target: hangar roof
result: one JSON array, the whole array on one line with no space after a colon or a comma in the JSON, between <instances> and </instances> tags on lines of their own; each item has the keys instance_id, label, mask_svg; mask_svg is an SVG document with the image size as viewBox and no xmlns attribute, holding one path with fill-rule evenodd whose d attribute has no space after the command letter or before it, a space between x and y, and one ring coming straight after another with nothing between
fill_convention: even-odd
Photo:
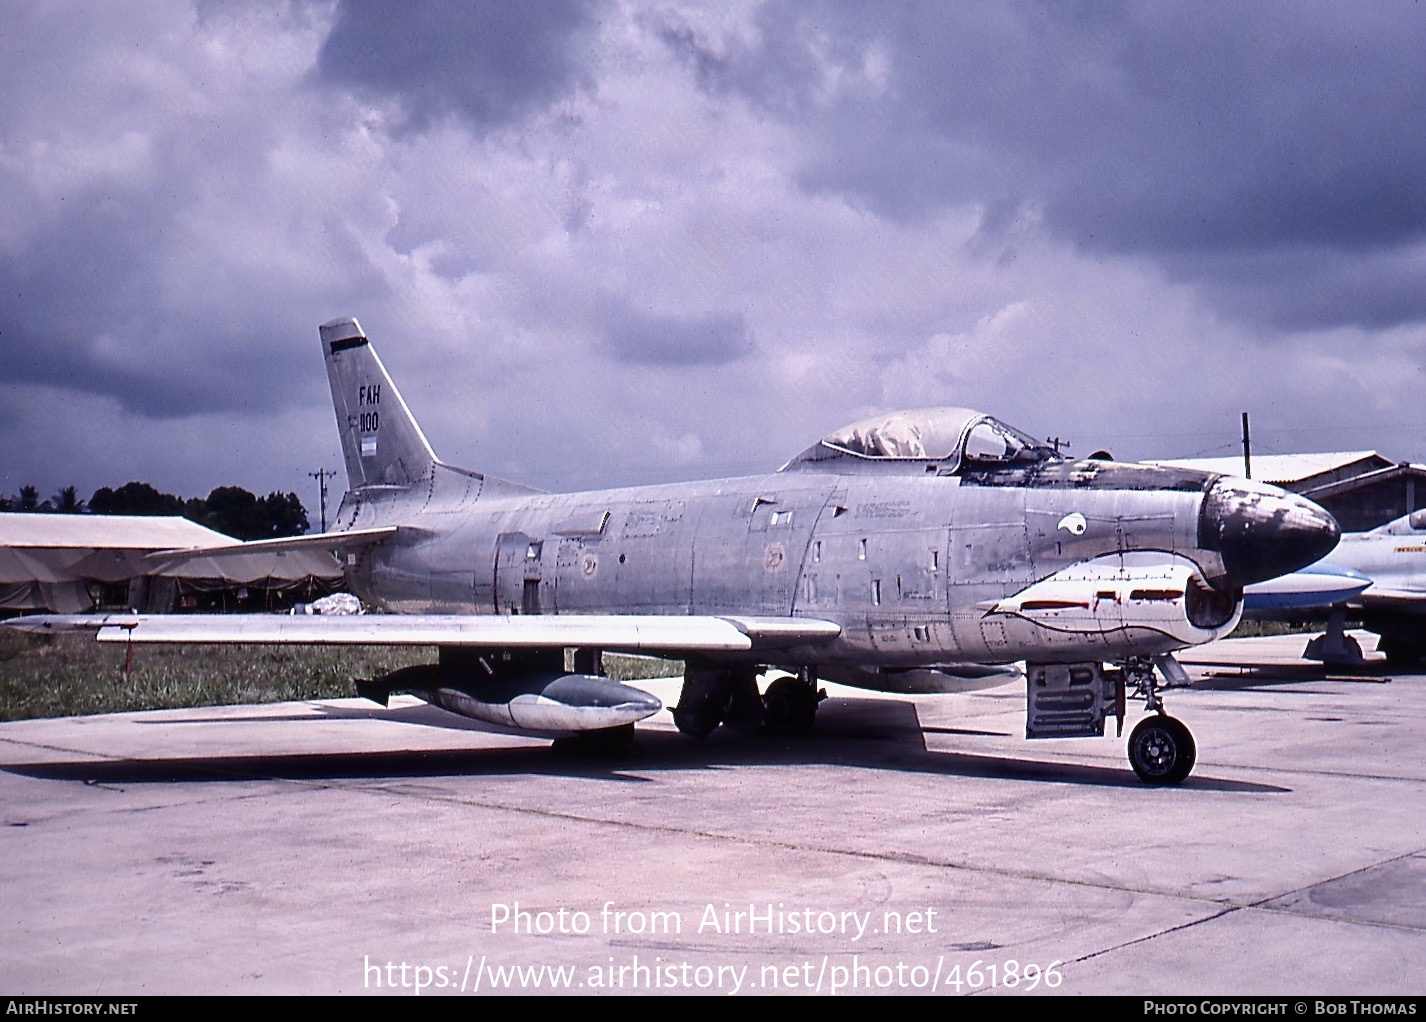
<instances>
[{"instance_id":1,"label":"hangar roof","mask_svg":"<svg viewBox=\"0 0 1426 1022\"><path fill-rule=\"evenodd\" d=\"M1299 454L1254 455L1251 460L1253 478L1265 482L1281 485L1295 484L1319 476L1355 469L1352 475L1362 474L1391 466L1395 464L1374 451L1332 452ZM1244 464L1241 456L1217 458L1153 460L1146 463L1163 466L1186 468L1233 476L1243 476Z\"/></svg>"},{"instance_id":2,"label":"hangar roof","mask_svg":"<svg viewBox=\"0 0 1426 1022\"><path fill-rule=\"evenodd\" d=\"M230 537L180 517L33 513L0 513L0 546L32 548L100 548L107 549L160 550L222 545L239 542Z\"/></svg>"}]
</instances>

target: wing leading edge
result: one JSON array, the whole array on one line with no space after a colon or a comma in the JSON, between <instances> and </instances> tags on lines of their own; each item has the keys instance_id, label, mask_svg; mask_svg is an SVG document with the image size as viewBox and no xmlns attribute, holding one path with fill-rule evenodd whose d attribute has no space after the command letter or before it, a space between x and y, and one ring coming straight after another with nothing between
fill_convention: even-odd
<instances>
[{"instance_id":1,"label":"wing leading edge","mask_svg":"<svg viewBox=\"0 0 1426 1022\"><path fill-rule=\"evenodd\" d=\"M741 652L827 642L839 636L842 627L831 621L801 618L623 615L584 615L474 616L452 615L168 615L112 614L104 615L42 615L13 619L8 626L39 633L95 631L100 642L349 645L426 645L506 648L593 647L615 652Z\"/></svg>"}]
</instances>

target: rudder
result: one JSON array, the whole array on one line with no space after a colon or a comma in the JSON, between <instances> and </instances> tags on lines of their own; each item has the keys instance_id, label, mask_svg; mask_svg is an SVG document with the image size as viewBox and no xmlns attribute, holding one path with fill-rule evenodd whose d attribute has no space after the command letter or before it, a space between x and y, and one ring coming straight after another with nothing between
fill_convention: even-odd
<instances>
[{"instance_id":1,"label":"rudder","mask_svg":"<svg viewBox=\"0 0 1426 1022\"><path fill-rule=\"evenodd\" d=\"M348 316L322 324L319 329L350 488L377 485L408 487L430 479L438 459L356 319Z\"/></svg>"}]
</instances>

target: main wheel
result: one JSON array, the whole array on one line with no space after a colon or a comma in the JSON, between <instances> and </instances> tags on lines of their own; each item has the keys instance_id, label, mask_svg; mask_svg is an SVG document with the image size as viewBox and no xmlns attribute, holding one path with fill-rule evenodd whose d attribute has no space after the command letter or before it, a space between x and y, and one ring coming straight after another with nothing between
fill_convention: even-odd
<instances>
[{"instance_id":1,"label":"main wheel","mask_svg":"<svg viewBox=\"0 0 1426 1022\"><path fill-rule=\"evenodd\" d=\"M722 721L722 710L703 706L690 706L691 699L682 699L678 705L672 708L672 716L677 729L682 733L701 740L709 737Z\"/></svg>"},{"instance_id":2,"label":"main wheel","mask_svg":"<svg viewBox=\"0 0 1426 1022\"><path fill-rule=\"evenodd\" d=\"M1145 718L1132 731L1129 739L1128 754L1133 769L1140 779L1148 783L1162 785L1177 785L1187 778L1196 761L1196 746L1188 728L1177 719L1158 713Z\"/></svg>"},{"instance_id":3,"label":"main wheel","mask_svg":"<svg viewBox=\"0 0 1426 1022\"><path fill-rule=\"evenodd\" d=\"M685 680L676 706L672 708L672 716L678 731L698 739L706 739L724 721L733 697L733 685L732 674L729 670L689 665L685 671Z\"/></svg>"},{"instance_id":4,"label":"main wheel","mask_svg":"<svg viewBox=\"0 0 1426 1022\"><path fill-rule=\"evenodd\" d=\"M816 691L797 678L783 677L772 682L764 694L765 726L773 733L796 735L807 735L812 729L819 700Z\"/></svg>"}]
</instances>

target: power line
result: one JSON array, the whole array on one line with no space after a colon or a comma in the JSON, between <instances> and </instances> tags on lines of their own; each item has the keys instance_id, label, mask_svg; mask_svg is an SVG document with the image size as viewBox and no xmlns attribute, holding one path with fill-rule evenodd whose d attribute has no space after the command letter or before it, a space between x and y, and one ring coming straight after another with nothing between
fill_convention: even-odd
<instances>
[{"instance_id":1,"label":"power line","mask_svg":"<svg viewBox=\"0 0 1426 1022\"><path fill-rule=\"evenodd\" d=\"M324 534L327 530L327 520L326 516L327 500L327 479L335 476L336 472L320 467L317 471L308 473L310 478L318 479L320 499L320 518L321 524L320 531Z\"/></svg>"}]
</instances>

